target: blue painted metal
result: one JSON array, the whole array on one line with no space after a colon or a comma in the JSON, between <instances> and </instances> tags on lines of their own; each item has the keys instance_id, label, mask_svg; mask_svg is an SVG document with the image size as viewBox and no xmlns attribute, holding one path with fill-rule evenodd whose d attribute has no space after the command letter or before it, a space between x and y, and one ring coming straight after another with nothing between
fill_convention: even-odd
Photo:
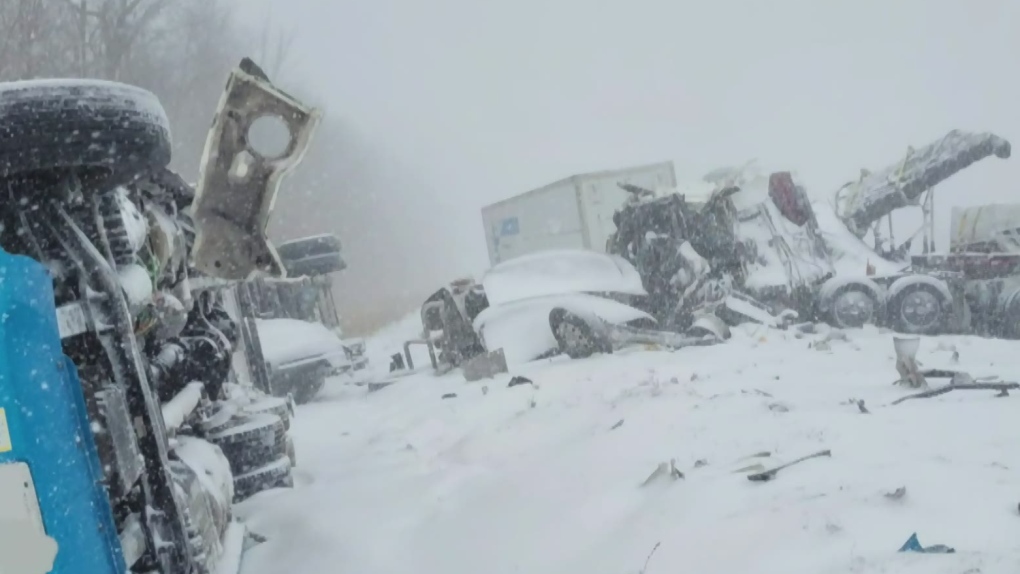
<instances>
[{"instance_id":1,"label":"blue painted metal","mask_svg":"<svg viewBox=\"0 0 1020 574\"><path fill-rule=\"evenodd\" d=\"M519 221L518 217L510 217L502 220L499 235L502 236L510 236L519 234L520 231L519 226Z\"/></svg>"},{"instance_id":2,"label":"blue painted metal","mask_svg":"<svg viewBox=\"0 0 1020 574\"><path fill-rule=\"evenodd\" d=\"M0 250L0 406L4 411L10 434L10 450L0 453L0 463L25 462L30 468L47 534L59 543L53 574L121 574L126 569L108 498L101 483L101 467L87 415L83 392L73 363L63 354L57 325L51 278L44 267L30 258L12 255Z\"/></svg>"}]
</instances>

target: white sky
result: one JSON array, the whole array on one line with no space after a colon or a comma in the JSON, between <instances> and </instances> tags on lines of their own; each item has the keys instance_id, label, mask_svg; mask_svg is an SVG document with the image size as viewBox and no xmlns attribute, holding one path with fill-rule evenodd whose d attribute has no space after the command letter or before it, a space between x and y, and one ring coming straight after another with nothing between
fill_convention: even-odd
<instances>
[{"instance_id":1,"label":"white sky","mask_svg":"<svg viewBox=\"0 0 1020 574\"><path fill-rule=\"evenodd\" d=\"M409 168L420 185L413 190L395 190L381 210L398 210L407 194L413 194L397 229L376 229L401 261L416 261L425 235L440 266L402 279L414 283L414 296L426 294L457 273L484 269L487 259L480 207L574 173L672 159L679 179L696 178L713 168L754 158L775 169L794 169L815 192L827 191L856 176L860 167L879 168L900 158L908 144L921 145L953 128L993 131L1008 138L1020 133L1020 2L1009 0L591 0L241 0L249 9L262 2L299 31L285 79L320 95L327 111ZM1015 162L990 159L940 187L940 244L944 245L949 205L1015 201L1019 169ZM355 266L356 253L350 253L352 279L372 276L372 265ZM352 251L363 238L346 237L337 229ZM446 222L438 226L429 216L444 210Z\"/></svg>"}]
</instances>

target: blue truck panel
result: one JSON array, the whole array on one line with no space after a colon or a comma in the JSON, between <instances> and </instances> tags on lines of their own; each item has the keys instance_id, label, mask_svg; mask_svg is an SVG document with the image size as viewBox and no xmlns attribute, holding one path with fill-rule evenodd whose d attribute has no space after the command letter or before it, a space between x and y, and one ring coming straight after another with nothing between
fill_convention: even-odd
<instances>
[{"instance_id":1,"label":"blue truck panel","mask_svg":"<svg viewBox=\"0 0 1020 574\"><path fill-rule=\"evenodd\" d=\"M53 574L122 574L126 569L108 498L101 483L102 471L86 410L84 397L75 366L63 353L57 323L51 278L44 267L30 258L12 255L0 250L0 405L8 428L0 432L0 464L25 463L30 469L46 532L58 545Z\"/></svg>"}]
</instances>

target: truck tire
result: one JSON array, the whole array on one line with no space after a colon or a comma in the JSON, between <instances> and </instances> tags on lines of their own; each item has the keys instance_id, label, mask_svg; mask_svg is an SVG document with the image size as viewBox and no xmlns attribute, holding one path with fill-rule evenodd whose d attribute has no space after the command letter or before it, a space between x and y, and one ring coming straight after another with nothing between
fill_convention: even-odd
<instances>
[{"instance_id":1,"label":"truck tire","mask_svg":"<svg viewBox=\"0 0 1020 574\"><path fill-rule=\"evenodd\" d=\"M234 503L240 502L261 491L279 487L294 487L290 458L284 455L264 465L243 474L236 475L234 479Z\"/></svg>"},{"instance_id":2,"label":"truck tire","mask_svg":"<svg viewBox=\"0 0 1020 574\"><path fill-rule=\"evenodd\" d=\"M998 296L997 315L992 322L993 333L995 336L1013 340L1020 339L1020 286L1012 285L1002 291Z\"/></svg>"},{"instance_id":3,"label":"truck tire","mask_svg":"<svg viewBox=\"0 0 1020 574\"><path fill-rule=\"evenodd\" d=\"M0 177L65 168L100 167L120 183L147 169L165 167L171 158L171 137L166 114L155 95L143 89L119 83L88 80L47 80L0 84Z\"/></svg>"},{"instance_id":4,"label":"truck tire","mask_svg":"<svg viewBox=\"0 0 1020 574\"><path fill-rule=\"evenodd\" d=\"M314 372L302 377L291 377L290 394L296 404L306 404L312 401L324 387L327 378L325 373Z\"/></svg>"},{"instance_id":5,"label":"truck tire","mask_svg":"<svg viewBox=\"0 0 1020 574\"><path fill-rule=\"evenodd\" d=\"M289 276L293 277L304 276L319 276L341 271L346 268L346 264L343 260L341 253L341 244L339 239L332 235L321 235L285 242L276 247L279 256Z\"/></svg>"},{"instance_id":6,"label":"truck tire","mask_svg":"<svg viewBox=\"0 0 1020 574\"><path fill-rule=\"evenodd\" d=\"M339 238L333 235L319 235L316 236L293 240L282 243L276 247L278 255L284 260L296 260L313 257L338 253L343 249Z\"/></svg>"},{"instance_id":7,"label":"truck tire","mask_svg":"<svg viewBox=\"0 0 1020 574\"><path fill-rule=\"evenodd\" d=\"M589 357L597 353L611 354L613 352L612 343L582 317L562 308L555 308L550 313L550 325L560 351L572 359L580 359Z\"/></svg>"},{"instance_id":8,"label":"truck tire","mask_svg":"<svg viewBox=\"0 0 1020 574\"><path fill-rule=\"evenodd\" d=\"M242 407L242 411L250 415L267 414L277 415L282 421L284 425L284 429L289 431L291 425L292 415L291 405L288 399L276 397L267 397L256 400L250 404Z\"/></svg>"},{"instance_id":9,"label":"truck tire","mask_svg":"<svg viewBox=\"0 0 1020 574\"><path fill-rule=\"evenodd\" d=\"M286 434L282 420L276 415L265 413L254 415L247 415L236 417L229 423L207 434L205 440L220 447L229 464L235 477L249 472L253 469L266 465L282 456L286 456Z\"/></svg>"},{"instance_id":10,"label":"truck tire","mask_svg":"<svg viewBox=\"0 0 1020 574\"><path fill-rule=\"evenodd\" d=\"M853 283L849 283L834 291L829 299L824 317L825 321L831 325L842 329L859 328L867 324L876 324L879 320L881 308L880 304L873 292L864 285Z\"/></svg>"},{"instance_id":11,"label":"truck tire","mask_svg":"<svg viewBox=\"0 0 1020 574\"><path fill-rule=\"evenodd\" d=\"M887 307L887 315L894 330L904 333L919 335L933 335L942 332L948 323L951 312L951 302L947 301L944 294L936 287L928 283L918 282L909 284L898 291L889 301Z\"/></svg>"}]
</instances>

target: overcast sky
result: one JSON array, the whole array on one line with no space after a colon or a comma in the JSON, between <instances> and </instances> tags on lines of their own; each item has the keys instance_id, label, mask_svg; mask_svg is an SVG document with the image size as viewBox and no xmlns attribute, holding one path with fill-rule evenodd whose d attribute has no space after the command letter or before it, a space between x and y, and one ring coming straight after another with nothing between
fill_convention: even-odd
<instances>
[{"instance_id":1,"label":"overcast sky","mask_svg":"<svg viewBox=\"0 0 1020 574\"><path fill-rule=\"evenodd\" d=\"M696 179L712 168L756 158L770 167L796 170L814 192L827 191L856 176L860 167L880 168L900 158L908 144L921 145L953 128L994 131L1008 138L1020 133L1020 3L1015 0L561 0L260 0L299 33L285 78L320 96L329 115L341 118L372 145L399 160L421 183L416 192L447 212L444 225L436 225L418 202L400 230L386 230L403 258L412 259L425 229L439 238L446 272L482 270L488 263L479 209L484 205L575 173L671 159L680 179ZM1015 161L987 160L940 188L940 206L1015 200L1020 171ZM417 278L438 286L446 277ZM948 208L938 216L947 234ZM351 269L348 273L371 274L371 268Z\"/></svg>"}]
</instances>

